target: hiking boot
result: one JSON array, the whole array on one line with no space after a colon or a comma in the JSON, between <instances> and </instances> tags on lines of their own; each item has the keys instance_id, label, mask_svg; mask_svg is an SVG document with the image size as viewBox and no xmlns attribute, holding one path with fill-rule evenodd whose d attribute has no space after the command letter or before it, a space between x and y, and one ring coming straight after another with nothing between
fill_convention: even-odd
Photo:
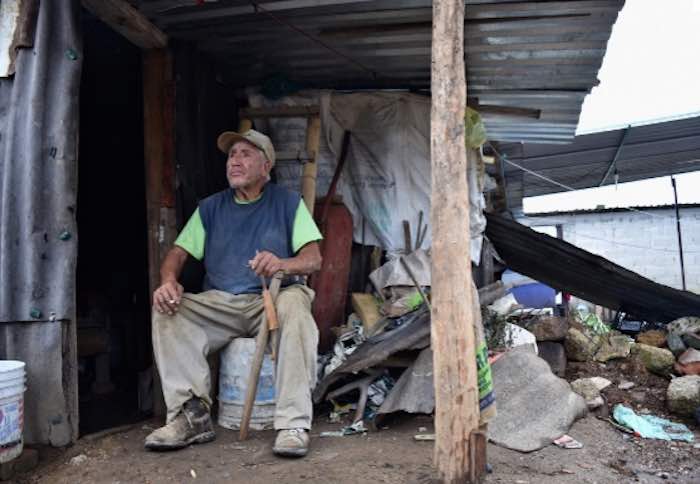
<instances>
[{"instance_id":1,"label":"hiking boot","mask_svg":"<svg viewBox=\"0 0 700 484\"><path fill-rule=\"evenodd\" d=\"M309 439L308 431L304 429L299 428L295 429L289 429L279 430L273 447L273 452L279 456L294 457L303 457L308 453Z\"/></svg>"},{"instance_id":2,"label":"hiking boot","mask_svg":"<svg viewBox=\"0 0 700 484\"><path fill-rule=\"evenodd\" d=\"M192 398L184 404L182 409L172 421L148 435L145 440L145 448L151 450L174 450L183 448L192 444L204 443L214 440L215 436L211 419L206 404L198 398Z\"/></svg>"}]
</instances>

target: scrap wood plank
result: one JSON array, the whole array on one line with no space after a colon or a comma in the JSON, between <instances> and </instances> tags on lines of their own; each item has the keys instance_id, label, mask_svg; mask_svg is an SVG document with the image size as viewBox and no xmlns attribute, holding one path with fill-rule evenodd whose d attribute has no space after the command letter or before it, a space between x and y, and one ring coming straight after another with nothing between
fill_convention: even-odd
<instances>
[{"instance_id":1,"label":"scrap wood plank","mask_svg":"<svg viewBox=\"0 0 700 484\"><path fill-rule=\"evenodd\" d=\"M352 293L351 299L353 311L358 314L362 322L366 334L370 332L381 318L377 301L372 294L362 293Z\"/></svg>"}]
</instances>

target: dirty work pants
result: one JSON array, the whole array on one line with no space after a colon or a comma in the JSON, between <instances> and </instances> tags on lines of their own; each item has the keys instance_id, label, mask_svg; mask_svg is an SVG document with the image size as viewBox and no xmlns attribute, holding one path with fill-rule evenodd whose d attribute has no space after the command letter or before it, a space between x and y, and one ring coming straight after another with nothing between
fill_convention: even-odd
<instances>
[{"instance_id":1,"label":"dirty work pants","mask_svg":"<svg viewBox=\"0 0 700 484\"><path fill-rule=\"evenodd\" d=\"M195 395L211 405L210 390L211 382L207 356L223 347L238 337L250 337L256 335L263 318L264 308L261 294L232 295L215 289L198 294L184 293L177 313L170 315L153 312L152 325L153 349L162 384L169 422L176 416L185 402ZM281 289L276 302L280 331L276 367L276 406L274 424L275 429L311 428L312 416L311 392L316 382L318 330L311 314L311 305L314 295L314 291L304 285L293 285Z\"/></svg>"}]
</instances>

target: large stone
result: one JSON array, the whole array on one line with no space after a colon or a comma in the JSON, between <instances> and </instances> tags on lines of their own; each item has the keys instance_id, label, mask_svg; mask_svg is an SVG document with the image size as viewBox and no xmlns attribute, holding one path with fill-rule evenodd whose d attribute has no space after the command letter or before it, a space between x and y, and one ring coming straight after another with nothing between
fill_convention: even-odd
<instances>
[{"instance_id":1,"label":"large stone","mask_svg":"<svg viewBox=\"0 0 700 484\"><path fill-rule=\"evenodd\" d=\"M667 334L667 344L670 350L676 355L680 354L686 350L687 346L682 337L687 333L696 333L700 332L700 318L696 317L684 317L673 321L666 326Z\"/></svg>"},{"instance_id":2,"label":"large stone","mask_svg":"<svg viewBox=\"0 0 700 484\"><path fill-rule=\"evenodd\" d=\"M565 349L563 344L558 342L545 341L543 342L538 342L538 355L548 363L553 373L560 377L564 377L566 369L567 362Z\"/></svg>"},{"instance_id":3,"label":"large stone","mask_svg":"<svg viewBox=\"0 0 700 484\"><path fill-rule=\"evenodd\" d=\"M582 362L592 359L601 345L602 342L600 337L591 336L574 328L569 328L565 342L566 353L569 360Z\"/></svg>"},{"instance_id":4,"label":"large stone","mask_svg":"<svg viewBox=\"0 0 700 484\"><path fill-rule=\"evenodd\" d=\"M684 364L698 362L700 362L700 351L694 348L690 348L678 357L678 362Z\"/></svg>"},{"instance_id":5,"label":"large stone","mask_svg":"<svg viewBox=\"0 0 700 484\"><path fill-rule=\"evenodd\" d=\"M582 378L571 382L571 387L574 392L582 396L586 402L587 406L591 410L600 406L604 403L600 393L601 390L611 384L611 381L598 377L594 377L592 378Z\"/></svg>"},{"instance_id":6,"label":"large stone","mask_svg":"<svg viewBox=\"0 0 700 484\"><path fill-rule=\"evenodd\" d=\"M689 332L685 333L682 338L687 347L696 349L700 350L700 331L698 331L693 333Z\"/></svg>"},{"instance_id":7,"label":"large stone","mask_svg":"<svg viewBox=\"0 0 700 484\"><path fill-rule=\"evenodd\" d=\"M489 439L497 445L522 452L535 451L551 444L553 440L567 433L572 423L586 414L586 405L583 398L571 391L569 383L553 374L546 362L525 348L516 348L507 352L492 364L494 390L498 404L497 415L489 422L488 431Z\"/></svg>"},{"instance_id":8,"label":"large stone","mask_svg":"<svg viewBox=\"0 0 700 484\"><path fill-rule=\"evenodd\" d=\"M650 330L645 332L638 334L636 341L638 343L656 347L663 347L666 343L666 332L659 330Z\"/></svg>"},{"instance_id":9,"label":"large stone","mask_svg":"<svg viewBox=\"0 0 700 484\"><path fill-rule=\"evenodd\" d=\"M610 335L604 338L601 346L596 353L594 359L600 362L605 362L614 359L626 358L630 353L631 349L634 344L633 340L629 336L617 334L619 335Z\"/></svg>"},{"instance_id":10,"label":"large stone","mask_svg":"<svg viewBox=\"0 0 700 484\"><path fill-rule=\"evenodd\" d=\"M675 356L668 350L643 344L634 344L634 350L649 371L661 375L668 375L671 371L675 363Z\"/></svg>"},{"instance_id":11,"label":"large stone","mask_svg":"<svg viewBox=\"0 0 700 484\"><path fill-rule=\"evenodd\" d=\"M689 348L684 353L679 356L674 368L676 372L682 375L700 375L700 350L693 348Z\"/></svg>"},{"instance_id":12,"label":"large stone","mask_svg":"<svg viewBox=\"0 0 700 484\"><path fill-rule=\"evenodd\" d=\"M700 407L700 376L694 375L675 378L672 380L667 390L667 403L668 407L671 411L680 415L693 416L697 408Z\"/></svg>"},{"instance_id":13,"label":"large stone","mask_svg":"<svg viewBox=\"0 0 700 484\"><path fill-rule=\"evenodd\" d=\"M527 329L531 331L535 336L538 342L543 341L563 341L566 337L569 325L567 319L554 316L549 317L543 317L528 325Z\"/></svg>"}]
</instances>

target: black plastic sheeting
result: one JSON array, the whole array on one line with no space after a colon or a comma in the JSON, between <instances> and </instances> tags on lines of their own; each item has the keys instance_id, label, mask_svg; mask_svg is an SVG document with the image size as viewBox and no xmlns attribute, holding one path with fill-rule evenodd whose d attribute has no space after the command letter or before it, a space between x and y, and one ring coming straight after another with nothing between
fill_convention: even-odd
<instances>
[{"instance_id":1,"label":"black plastic sheeting","mask_svg":"<svg viewBox=\"0 0 700 484\"><path fill-rule=\"evenodd\" d=\"M75 277L77 250L76 199L80 77L82 58L82 41L80 33L80 3L76 0L40 2L33 47L19 50L14 78L0 79L0 358L26 361L28 378L25 400L25 441L32 443L68 444L77 438L77 380L75 349Z\"/></svg>"},{"instance_id":2,"label":"black plastic sheeting","mask_svg":"<svg viewBox=\"0 0 700 484\"><path fill-rule=\"evenodd\" d=\"M666 323L678 318L688 316L700 316L700 296L691 292L678 290L649 280L606 259L576 247L568 242L537 232L516 222L497 215L487 215L486 235L495 247L500 256L510 268L537 280L586 300L611 309L625 312L643 320Z\"/></svg>"}]
</instances>

